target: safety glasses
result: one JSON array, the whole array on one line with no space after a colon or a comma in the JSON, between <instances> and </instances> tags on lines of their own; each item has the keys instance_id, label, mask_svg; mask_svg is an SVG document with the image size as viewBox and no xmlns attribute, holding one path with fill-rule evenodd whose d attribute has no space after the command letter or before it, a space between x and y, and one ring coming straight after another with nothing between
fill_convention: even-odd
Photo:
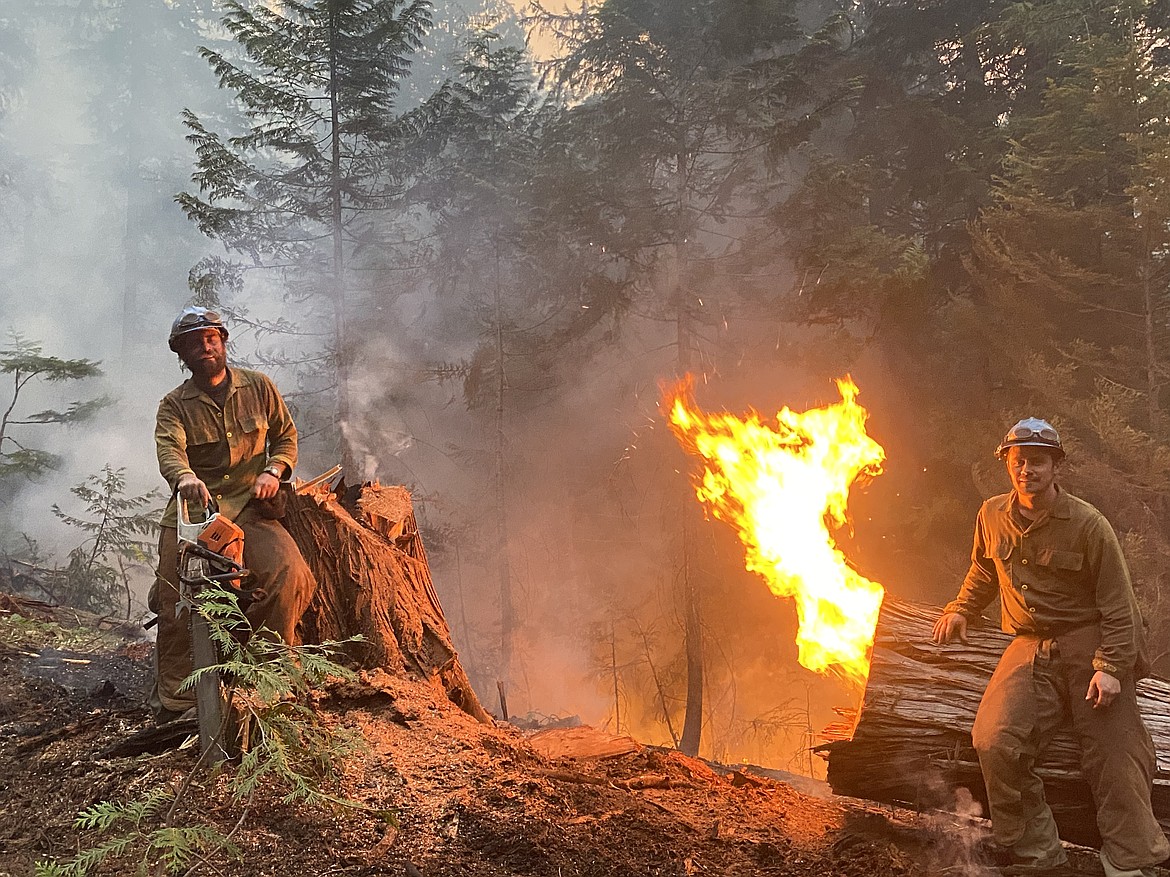
<instances>
[{"instance_id":1,"label":"safety glasses","mask_svg":"<svg viewBox=\"0 0 1170 877\"><path fill-rule=\"evenodd\" d=\"M181 329L212 324L217 326L222 323L222 318L218 313L209 310L202 313L185 313L177 323L177 328Z\"/></svg>"},{"instance_id":2,"label":"safety glasses","mask_svg":"<svg viewBox=\"0 0 1170 877\"><path fill-rule=\"evenodd\" d=\"M1046 427L1037 429L1027 426L1016 426L1005 437L1004 442L1016 442L1033 438L1038 438L1051 443L1055 444L1059 443L1059 437L1056 431L1050 427Z\"/></svg>"}]
</instances>

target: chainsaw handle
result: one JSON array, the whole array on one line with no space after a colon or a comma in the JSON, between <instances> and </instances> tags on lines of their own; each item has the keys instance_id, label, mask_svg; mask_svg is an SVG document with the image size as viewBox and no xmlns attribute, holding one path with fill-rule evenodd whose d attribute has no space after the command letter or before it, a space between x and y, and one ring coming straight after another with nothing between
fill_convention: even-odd
<instances>
[{"instance_id":1,"label":"chainsaw handle","mask_svg":"<svg viewBox=\"0 0 1170 877\"><path fill-rule=\"evenodd\" d=\"M182 496L177 487L172 495L177 503L179 522L186 525L191 525L193 522L189 519L187 505L187 500ZM214 514L219 512L218 504L214 497L210 497L204 512L204 520L197 523L203 524Z\"/></svg>"},{"instance_id":2,"label":"chainsaw handle","mask_svg":"<svg viewBox=\"0 0 1170 877\"><path fill-rule=\"evenodd\" d=\"M218 504L214 498L210 498L204 513L203 521L191 522L189 515L187 501L176 488L174 495L177 505L177 534L180 541L191 543L196 542L200 533L218 513L219 509Z\"/></svg>"}]
</instances>

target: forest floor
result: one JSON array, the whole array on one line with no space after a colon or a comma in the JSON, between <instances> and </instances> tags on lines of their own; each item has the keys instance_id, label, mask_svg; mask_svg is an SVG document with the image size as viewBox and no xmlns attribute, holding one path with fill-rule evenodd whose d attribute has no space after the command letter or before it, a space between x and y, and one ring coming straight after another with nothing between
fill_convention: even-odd
<instances>
[{"instance_id":1,"label":"forest floor","mask_svg":"<svg viewBox=\"0 0 1170 877\"><path fill-rule=\"evenodd\" d=\"M240 877L354 875L599 877L603 875L792 875L990 877L987 823L943 813L919 813L831 795L825 786L800 777L787 782L743 768L736 770L629 742L621 756L585 757L579 744L559 747L555 730L537 736L502 723L486 727L460 711L429 685L375 673L323 692L316 708L323 723L361 732L367 751L344 762L341 794L368 809L291 806L262 788L244 811L228 794L227 773L198 773L181 818L212 824L236 843L239 859L218 855L192 872ZM73 824L78 812L99 802L138 800L151 789L179 787L195 766L197 749L183 732L162 752L117 757L111 749L151 727L143 693L150 673L151 645L84 628L68 629L0 611L0 877L32 877L37 861L68 859L98 840ZM143 854L133 849L95 874L134 874ZM1072 859L1085 874L1101 874L1093 852L1075 848Z\"/></svg>"}]
</instances>

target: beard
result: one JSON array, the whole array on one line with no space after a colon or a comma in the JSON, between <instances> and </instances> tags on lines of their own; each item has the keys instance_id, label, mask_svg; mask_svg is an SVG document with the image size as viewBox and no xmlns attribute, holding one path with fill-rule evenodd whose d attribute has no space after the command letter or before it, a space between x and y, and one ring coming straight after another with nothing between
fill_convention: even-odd
<instances>
[{"instance_id":1,"label":"beard","mask_svg":"<svg viewBox=\"0 0 1170 877\"><path fill-rule=\"evenodd\" d=\"M207 353L206 356L202 350L192 356L184 356L183 361L198 382L206 382L222 373L226 368L226 351Z\"/></svg>"}]
</instances>

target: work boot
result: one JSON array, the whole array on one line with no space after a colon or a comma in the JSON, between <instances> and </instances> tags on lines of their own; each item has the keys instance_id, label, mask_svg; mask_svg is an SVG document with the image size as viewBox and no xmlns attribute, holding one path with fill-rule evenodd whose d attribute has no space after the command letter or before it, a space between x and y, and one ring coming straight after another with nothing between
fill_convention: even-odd
<instances>
[{"instance_id":1,"label":"work boot","mask_svg":"<svg viewBox=\"0 0 1170 877\"><path fill-rule=\"evenodd\" d=\"M1106 877L1155 877L1156 871L1152 866L1147 868L1135 869L1122 869L1113 864L1104 851L1100 851L1099 856Z\"/></svg>"},{"instance_id":2,"label":"work boot","mask_svg":"<svg viewBox=\"0 0 1170 877\"><path fill-rule=\"evenodd\" d=\"M173 722L192 720L197 717L197 711L195 706L192 706L183 711L177 711L168 709L164 707L159 707L154 712L153 717L155 725L161 725Z\"/></svg>"}]
</instances>

